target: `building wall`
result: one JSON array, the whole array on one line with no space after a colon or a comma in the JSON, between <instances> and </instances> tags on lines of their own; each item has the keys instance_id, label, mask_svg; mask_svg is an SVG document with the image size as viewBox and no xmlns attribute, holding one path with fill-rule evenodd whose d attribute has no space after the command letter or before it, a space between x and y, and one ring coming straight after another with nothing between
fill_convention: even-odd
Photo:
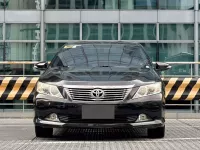
<instances>
[{"instance_id":1,"label":"building wall","mask_svg":"<svg viewBox=\"0 0 200 150\"><path fill-rule=\"evenodd\" d=\"M69 41L90 40L104 40L117 41L121 40L126 41L139 42L144 46L152 61L173 62L190 62L199 61L198 52L199 50L198 45L198 28L194 28L200 21L198 9L195 9L199 4L198 0L111 0L0 0L0 61L30 61L51 60L59 47ZM176 65L170 70L164 73L167 75L189 75L191 71L198 74L198 67L196 70L189 65ZM0 74L21 74L22 65L0 65ZM32 69L32 65L27 65L26 74L40 74Z\"/></svg>"}]
</instances>

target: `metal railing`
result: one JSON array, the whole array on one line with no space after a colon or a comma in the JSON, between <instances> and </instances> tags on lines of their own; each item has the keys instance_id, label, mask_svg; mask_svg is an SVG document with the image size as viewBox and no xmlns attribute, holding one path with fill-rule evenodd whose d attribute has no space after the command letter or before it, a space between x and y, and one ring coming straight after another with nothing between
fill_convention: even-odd
<instances>
[{"instance_id":1,"label":"metal railing","mask_svg":"<svg viewBox=\"0 0 200 150\"><path fill-rule=\"evenodd\" d=\"M25 69L26 65L33 65L39 62L40 61L0 61L0 65L22 65L22 69L23 73L22 75L8 75L10 74L6 75L0 75L1 76L15 76L13 77L20 76L36 76L36 77L41 75L29 75L31 74L27 75L25 73Z\"/></svg>"},{"instance_id":2,"label":"metal railing","mask_svg":"<svg viewBox=\"0 0 200 150\"><path fill-rule=\"evenodd\" d=\"M193 67L195 66L193 65L199 65L200 63L200 62L164 62L167 63L170 65L172 65L173 68L173 65L190 65L190 75L160 75L163 77L169 77L173 76L180 77L188 77L188 76L192 77L196 77L196 75L194 75L193 71L194 71ZM157 62L153 62L154 64Z\"/></svg>"}]
</instances>

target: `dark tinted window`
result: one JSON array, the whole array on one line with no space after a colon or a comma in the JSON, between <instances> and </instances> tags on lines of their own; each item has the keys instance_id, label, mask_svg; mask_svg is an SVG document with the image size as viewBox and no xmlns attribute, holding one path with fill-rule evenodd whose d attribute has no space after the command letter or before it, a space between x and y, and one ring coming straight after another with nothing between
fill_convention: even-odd
<instances>
[{"instance_id":1,"label":"dark tinted window","mask_svg":"<svg viewBox=\"0 0 200 150\"><path fill-rule=\"evenodd\" d=\"M60 66L67 66L86 67L107 66L128 66L136 68L141 68L148 64L149 60L145 53L140 45L132 44L83 44L77 45L68 45L64 47L62 51L58 53L54 59L53 58L52 65L53 67Z\"/></svg>"}]
</instances>

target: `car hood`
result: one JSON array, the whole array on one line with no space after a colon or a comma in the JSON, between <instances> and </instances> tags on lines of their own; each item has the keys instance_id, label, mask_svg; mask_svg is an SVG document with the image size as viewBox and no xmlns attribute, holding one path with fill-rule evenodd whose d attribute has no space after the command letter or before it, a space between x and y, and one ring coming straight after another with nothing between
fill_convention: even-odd
<instances>
[{"instance_id":1,"label":"car hood","mask_svg":"<svg viewBox=\"0 0 200 150\"><path fill-rule=\"evenodd\" d=\"M46 72L42 74L39 80L41 82L42 82L58 86L71 85L85 85L83 84L92 85L111 85L109 84L115 85L119 85L123 84L125 85L134 84L135 86L139 86L156 82L160 81L160 78L154 70L148 69L139 70L121 69L114 69L110 70L106 69L90 70L91 71L85 70L73 70L59 69L55 69L49 68Z\"/></svg>"}]
</instances>

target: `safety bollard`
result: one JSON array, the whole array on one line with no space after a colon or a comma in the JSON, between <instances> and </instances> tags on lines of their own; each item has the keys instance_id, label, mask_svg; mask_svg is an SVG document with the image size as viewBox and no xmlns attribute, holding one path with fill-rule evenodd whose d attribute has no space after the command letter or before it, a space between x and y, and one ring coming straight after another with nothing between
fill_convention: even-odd
<instances>
[{"instance_id":1,"label":"safety bollard","mask_svg":"<svg viewBox=\"0 0 200 150\"><path fill-rule=\"evenodd\" d=\"M195 103L194 109L195 113L199 113L199 100L194 100L194 105Z\"/></svg>"}]
</instances>

